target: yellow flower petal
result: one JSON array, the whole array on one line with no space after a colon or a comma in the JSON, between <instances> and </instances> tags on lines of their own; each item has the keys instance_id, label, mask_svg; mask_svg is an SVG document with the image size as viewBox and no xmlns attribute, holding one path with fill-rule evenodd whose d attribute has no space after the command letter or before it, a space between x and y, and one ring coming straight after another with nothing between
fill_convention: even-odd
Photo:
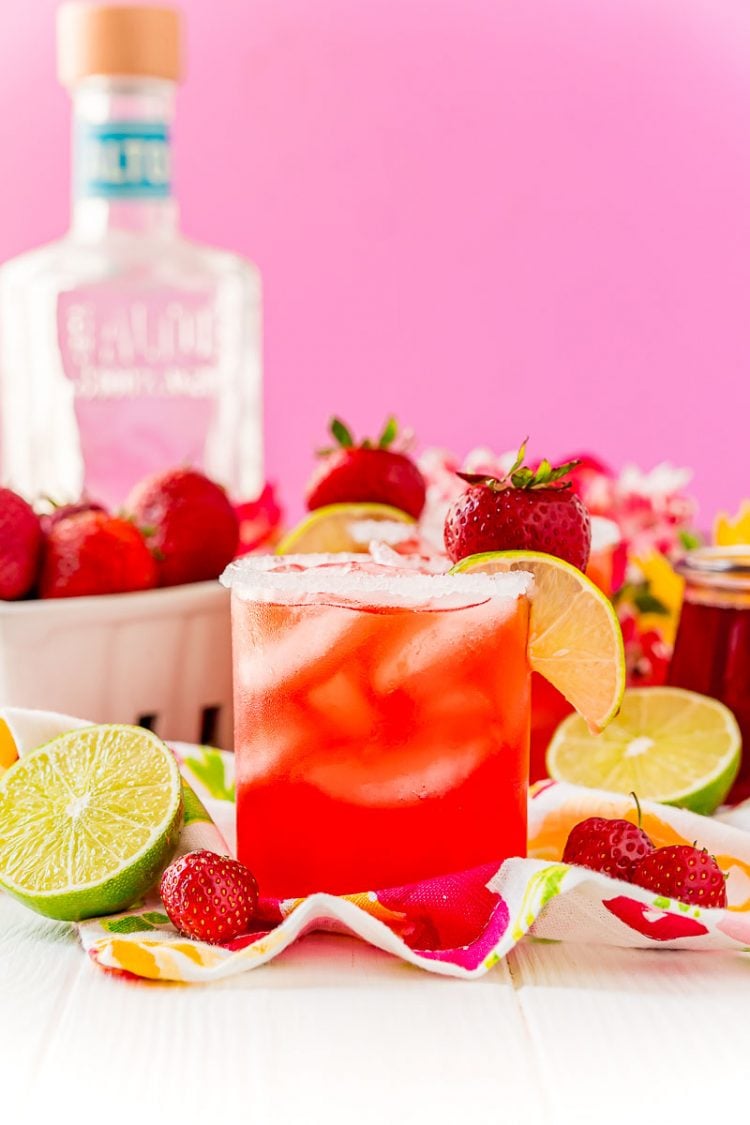
<instances>
[{"instance_id":1,"label":"yellow flower petal","mask_svg":"<svg viewBox=\"0 0 750 1125\"><path fill-rule=\"evenodd\" d=\"M659 552L654 551L649 555L635 558L634 561L649 584L650 593L662 603L669 611L668 615L656 614L643 614L640 619L640 627L644 632L653 630L659 633L667 644L673 645L684 591L684 579L676 573L668 559Z\"/></svg>"},{"instance_id":2,"label":"yellow flower petal","mask_svg":"<svg viewBox=\"0 0 750 1125\"><path fill-rule=\"evenodd\" d=\"M742 501L738 511L733 517L723 512L717 515L714 525L714 543L718 546L728 546L750 544L750 500L746 499Z\"/></svg>"}]
</instances>

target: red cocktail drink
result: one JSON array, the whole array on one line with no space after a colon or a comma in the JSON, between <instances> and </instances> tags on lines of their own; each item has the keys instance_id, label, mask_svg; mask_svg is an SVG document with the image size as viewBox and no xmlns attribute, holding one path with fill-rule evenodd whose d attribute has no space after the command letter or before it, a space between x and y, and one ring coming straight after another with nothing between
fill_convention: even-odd
<instances>
[{"instance_id":1,"label":"red cocktail drink","mask_svg":"<svg viewBox=\"0 0 750 1125\"><path fill-rule=\"evenodd\" d=\"M289 897L320 890L343 893L409 882L525 853L530 695L530 677L527 655L529 575L429 575L353 559L315 565L309 556L299 559L243 560L230 568L224 581L231 586L234 654L238 853L256 875L262 894Z\"/></svg>"}]
</instances>

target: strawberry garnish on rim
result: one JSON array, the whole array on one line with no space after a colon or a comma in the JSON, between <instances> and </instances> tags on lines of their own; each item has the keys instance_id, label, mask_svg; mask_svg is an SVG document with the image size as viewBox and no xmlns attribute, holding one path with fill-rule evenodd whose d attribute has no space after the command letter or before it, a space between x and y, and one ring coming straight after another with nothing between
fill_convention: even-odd
<instances>
[{"instance_id":1,"label":"strawberry garnish on rim","mask_svg":"<svg viewBox=\"0 0 750 1125\"><path fill-rule=\"evenodd\" d=\"M555 467L545 458L534 468L524 466L527 438L521 445L515 461L507 474L500 478L475 474L458 474L470 487L454 501L446 516L444 536L446 550L453 562L481 552L513 550L533 550L555 555L584 571L590 554L591 530L589 514L568 481L563 480L577 464L575 460Z\"/></svg>"},{"instance_id":2,"label":"strawberry garnish on rim","mask_svg":"<svg viewBox=\"0 0 750 1125\"><path fill-rule=\"evenodd\" d=\"M348 426L338 418L333 418L328 427L336 445L320 451L322 461L313 475L306 492L307 507L311 510L337 503L369 502L390 505L418 518L424 506L426 492L424 478L412 459L404 449L395 448L399 433L397 421L392 415L387 420L377 441L367 438L357 443Z\"/></svg>"}]
</instances>

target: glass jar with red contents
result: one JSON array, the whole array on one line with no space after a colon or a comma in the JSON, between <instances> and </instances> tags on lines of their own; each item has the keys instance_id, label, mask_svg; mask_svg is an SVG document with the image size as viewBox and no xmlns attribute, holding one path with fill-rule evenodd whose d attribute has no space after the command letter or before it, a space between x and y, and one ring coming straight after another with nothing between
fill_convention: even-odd
<instances>
[{"instance_id":1,"label":"glass jar with red contents","mask_svg":"<svg viewBox=\"0 0 750 1125\"><path fill-rule=\"evenodd\" d=\"M745 751L739 774L729 798L733 802L750 796L750 544L732 547L703 547L690 552L675 567L685 579L684 597L668 682L718 699L733 711L740 727Z\"/></svg>"}]
</instances>

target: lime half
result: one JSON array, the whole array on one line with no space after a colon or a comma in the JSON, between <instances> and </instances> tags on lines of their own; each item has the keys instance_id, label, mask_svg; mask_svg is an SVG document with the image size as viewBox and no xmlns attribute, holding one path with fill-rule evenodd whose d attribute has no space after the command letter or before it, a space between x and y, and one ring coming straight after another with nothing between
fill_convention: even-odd
<instances>
[{"instance_id":1,"label":"lime half","mask_svg":"<svg viewBox=\"0 0 750 1125\"><path fill-rule=\"evenodd\" d=\"M727 707L715 700L684 689L661 687L627 689L619 714L601 735L593 738L579 716L571 715L560 724L547 750L547 767L551 777L578 785L626 794L634 791L638 797L687 808L697 813L711 814L726 797L739 769L741 750L741 736L735 717Z\"/></svg>"},{"instance_id":2,"label":"lime half","mask_svg":"<svg viewBox=\"0 0 750 1125\"><path fill-rule=\"evenodd\" d=\"M622 636L618 621L610 600L577 568L551 555L529 551L484 552L467 557L454 566L452 573L481 571L491 573L510 571L528 571L534 575L534 586L531 596L529 659L532 668L559 690L594 732L600 731L610 722L620 706L625 686L625 663Z\"/></svg>"},{"instance_id":3,"label":"lime half","mask_svg":"<svg viewBox=\"0 0 750 1125\"><path fill-rule=\"evenodd\" d=\"M151 888L174 849L180 830L182 809L181 780L175 757L153 733L138 727L110 725L89 727L62 735L16 762L0 777L0 886L29 907L48 917L72 921L124 910Z\"/></svg>"},{"instance_id":4,"label":"lime half","mask_svg":"<svg viewBox=\"0 0 750 1125\"><path fill-rule=\"evenodd\" d=\"M279 555L316 553L323 554L344 552L351 553L367 553L371 539L379 539L391 544L399 543L413 535L415 522L411 516L397 508L377 503L362 502L333 504L316 509L306 517L282 539L276 550Z\"/></svg>"}]
</instances>

